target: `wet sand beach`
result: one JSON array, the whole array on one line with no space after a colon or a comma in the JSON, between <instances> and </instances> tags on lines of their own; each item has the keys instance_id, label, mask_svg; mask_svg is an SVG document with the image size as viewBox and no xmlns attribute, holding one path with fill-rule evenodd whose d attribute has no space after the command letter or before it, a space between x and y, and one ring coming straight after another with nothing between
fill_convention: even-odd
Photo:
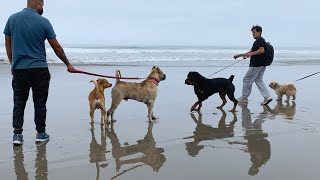
<instances>
[{"instance_id":1,"label":"wet sand beach","mask_svg":"<svg viewBox=\"0 0 320 180\"><path fill-rule=\"evenodd\" d=\"M52 137L48 143L35 145L35 126L33 121L34 113L31 93L25 111L24 136L24 146L12 147L12 110L13 106L10 67L6 64L0 64L0 101L0 148L0 180L22 179L31 179L43 180L50 179L76 179L80 180L103 179L237 179L245 180L250 179L264 180L277 179L286 180L319 179L318 169L320 160L319 149L320 116L319 105L320 97L319 74L295 83L298 91L296 102L276 102L275 92L269 88L274 100L267 106L261 106L262 97L254 84L248 105L238 105L236 114L229 112L233 104L229 99L223 110L215 109L222 102L217 93L204 102L201 113L190 113L190 108L197 99L192 87L183 84L188 71L198 71L206 77L223 67L160 67L168 77L165 81L160 82L153 114L160 119L148 124L146 105L132 100L122 102L115 112L115 122L112 130L104 131L100 125L100 112L96 110L94 128L90 129L88 95L95 85L88 82L98 77L67 73L64 65L50 65L51 83L47 108L47 132ZM319 71L320 65L300 65L281 65L268 67L264 79L266 84L274 80L284 84ZM114 76L115 69L120 69L123 77L146 77L152 66L102 66L94 65L86 66L74 65L77 69ZM236 98L241 95L242 79L248 67L229 67L212 77L228 77L235 74ZM111 89L105 89L107 109L111 106ZM114 79L109 79L110 83L115 84Z\"/></svg>"}]
</instances>

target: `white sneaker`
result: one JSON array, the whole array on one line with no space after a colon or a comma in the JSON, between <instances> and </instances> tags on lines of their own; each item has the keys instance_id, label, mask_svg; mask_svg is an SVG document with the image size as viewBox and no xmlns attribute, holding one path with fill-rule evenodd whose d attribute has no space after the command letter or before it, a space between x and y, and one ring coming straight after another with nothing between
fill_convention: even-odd
<instances>
[{"instance_id":1,"label":"white sneaker","mask_svg":"<svg viewBox=\"0 0 320 180\"><path fill-rule=\"evenodd\" d=\"M270 97L264 98L264 101L260 103L262 104L260 105L268 105L273 99Z\"/></svg>"},{"instance_id":2,"label":"white sneaker","mask_svg":"<svg viewBox=\"0 0 320 180\"><path fill-rule=\"evenodd\" d=\"M241 98L238 98L238 103L244 104L242 103L248 103L248 99L243 97L239 97Z\"/></svg>"}]
</instances>

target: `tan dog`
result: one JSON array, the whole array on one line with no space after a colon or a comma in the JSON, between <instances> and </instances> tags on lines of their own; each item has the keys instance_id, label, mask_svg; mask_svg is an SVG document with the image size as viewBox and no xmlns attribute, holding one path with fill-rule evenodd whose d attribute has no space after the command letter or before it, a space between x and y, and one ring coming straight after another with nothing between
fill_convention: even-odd
<instances>
[{"instance_id":1,"label":"tan dog","mask_svg":"<svg viewBox=\"0 0 320 180\"><path fill-rule=\"evenodd\" d=\"M286 95L286 102L289 102L290 98L291 95L294 98L291 100L295 100L296 98L296 93L297 91L295 85L293 83L287 84L280 84L274 81L270 83L269 86L271 88L276 91L277 97L277 101L281 101L283 95Z\"/></svg>"},{"instance_id":2,"label":"tan dog","mask_svg":"<svg viewBox=\"0 0 320 180\"><path fill-rule=\"evenodd\" d=\"M153 108L155 100L157 96L157 87L159 82L165 80L166 76L159 68L154 66L151 71L151 72L148 76L148 78L140 83L138 83L124 82L119 79L116 80L116 84L113 88L111 93L112 97L112 101L110 109L107 112L107 122L111 114L111 121L114 121L113 115L115 110L123 99L126 100L130 99L145 103L147 105L148 109L148 117L150 122L156 118L153 114ZM119 70L116 70L116 74L117 78L121 78L121 74Z\"/></svg>"},{"instance_id":3,"label":"tan dog","mask_svg":"<svg viewBox=\"0 0 320 180\"><path fill-rule=\"evenodd\" d=\"M89 102L90 110L91 123L93 123L95 109L101 109L101 124L104 124L106 119L106 114L105 101L104 90L112 86L113 85L106 80L107 79L100 78L96 80L92 80L89 82L93 82L95 84L95 88L91 91L88 97Z\"/></svg>"}]
</instances>

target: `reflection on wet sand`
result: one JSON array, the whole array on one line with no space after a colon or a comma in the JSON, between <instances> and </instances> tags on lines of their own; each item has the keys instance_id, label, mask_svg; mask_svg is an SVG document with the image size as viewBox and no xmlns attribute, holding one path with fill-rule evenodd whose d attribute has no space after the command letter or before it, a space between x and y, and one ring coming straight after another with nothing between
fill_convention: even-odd
<instances>
[{"instance_id":1,"label":"reflection on wet sand","mask_svg":"<svg viewBox=\"0 0 320 180\"><path fill-rule=\"evenodd\" d=\"M119 174L116 177L128 171L143 165L147 165L151 167L154 171L158 172L166 160L165 156L163 155L164 149L156 147L156 142L154 138L152 133L153 123L149 123L147 133L144 139L138 140L137 144L129 145L127 144L122 147L117 136L113 128L111 128L107 135L111 142L112 146L112 154L116 164L116 169L117 173L118 173L122 165L142 163L134 166L130 169L124 170ZM122 158L126 158L126 156L130 156L130 159L122 160ZM141 157L141 153L143 154Z\"/></svg>"},{"instance_id":2,"label":"reflection on wet sand","mask_svg":"<svg viewBox=\"0 0 320 180\"><path fill-rule=\"evenodd\" d=\"M294 116L296 112L296 105L295 101L292 101L290 105L290 102L285 102L286 104L284 105L282 101L277 101L277 105L272 109L268 106L266 106L266 110L274 116L280 115L284 115L286 119L290 119L290 120L294 119Z\"/></svg>"},{"instance_id":3,"label":"reflection on wet sand","mask_svg":"<svg viewBox=\"0 0 320 180\"><path fill-rule=\"evenodd\" d=\"M43 142L36 145L37 150L35 162L35 167L36 171L35 178L37 180L47 180L48 178L48 164L46 152L46 146L48 142L48 141L44 142Z\"/></svg>"},{"instance_id":4,"label":"reflection on wet sand","mask_svg":"<svg viewBox=\"0 0 320 180\"><path fill-rule=\"evenodd\" d=\"M202 123L202 115L199 111L198 114L198 120L193 113L190 114L195 123L197 124L194 132L193 133L194 135L183 139L187 139L191 138L195 139L191 142L187 142L186 145L186 151L187 149L189 155L193 157L194 157L199 154L200 150L204 148L204 145L200 145L198 144L202 141L227 138L235 136L234 135L234 125L237 121L237 118L234 112L233 115L233 119L227 126L226 123L226 113L223 109L219 109L222 111L222 115L219 121L218 127L214 127Z\"/></svg>"},{"instance_id":5,"label":"reflection on wet sand","mask_svg":"<svg viewBox=\"0 0 320 180\"><path fill-rule=\"evenodd\" d=\"M104 131L103 126L101 126L101 144L98 143L95 137L94 130L94 129L92 126L90 130L91 132L91 136L90 151L89 155L90 159L90 163L95 163L97 172L96 173L96 179L98 180L100 176L100 167L106 167L108 164L105 162L107 161L106 156L106 149L107 151L106 144L106 134ZM100 163L102 164L99 164Z\"/></svg>"},{"instance_id":6,"label":"reflection on wet sand","mask_svg":"<svg viewBox=\"0 0 320 180\"><path fill-rule=\"evenodd\" d=\"M43 142L38 144L36 144L37 151L35 161L35 179L38 180L47 180L48 178L48 164L46 156L46 145L48 141L47 142ZM17 178L17 180L28 180L28 173L27 173L25 168L23 150L23 146L13 146L14 156L14 161L15 171Z\"/></svg>"},{"instance_id":7,"label":"reflection on wet sand","mask_svg":"<svg viewBox=\"0 0 320 180\"><path fill-rule=\"evenodd\" d=\"M262 131L262 123L266 120L263 120L267 117L266 110L266 106L261 106L264 108L264 112L260 113L256 120L253 123L251 117L251 113L246 104L239 105L242 109L242 126L244 129L245 133L244 140L247 142L239 142L241 141L234 142L228 142L231 144L238 144L245 145L246 147L244 151L249 153L250 154L251 166L248 171L248 174L253 176L259 173L259 169L263 165L267 163L271 156L271 151L270 142L267 140L268 134Z\"/></svg>"},{"instance_id":8,"label":"reflection on wet sand","mask_svg":"<svg viewBox=\"0 0 320 180\"><path fill-rule=\"evenodd\" d=\"M17 178L17 180L28 180L28 173L27 173L25 168L24 161L23 146L13 146L14 159L14 163L15 171Z\"/></svg>"}]
</instances>

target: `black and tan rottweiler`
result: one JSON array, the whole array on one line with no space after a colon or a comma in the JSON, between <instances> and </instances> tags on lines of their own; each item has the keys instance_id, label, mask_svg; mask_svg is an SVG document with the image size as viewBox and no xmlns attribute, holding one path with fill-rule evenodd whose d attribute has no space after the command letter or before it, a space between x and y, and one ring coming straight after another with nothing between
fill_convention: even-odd
<instances>
[{"instance_id":1,"label":"black and tan rottweiler","mask_svg":"<svg viewBox=\"0 0 320 180\"><path fill-rule=\"evenodd\" d=\"M194 86L194 91L198 98L198 101L191 107L191 111L196 110L200 110L202 106L202 102L208 98L212 95L218 92L221 98L223 102L220 106L216 107L220 109L226 104L227 101L225 97L227 95L230 100L233 101L234 105L232 109L230 111L235 113L238 102L234 97L235 87L232 82L235 75L231 75L229 79L223 78L218 78L208 79L202 76L200 73L192 71L188 73L187 79L185 80L185 84ZM195 108L198 106L198 109Z\"/></svg>"}]
</instances>

